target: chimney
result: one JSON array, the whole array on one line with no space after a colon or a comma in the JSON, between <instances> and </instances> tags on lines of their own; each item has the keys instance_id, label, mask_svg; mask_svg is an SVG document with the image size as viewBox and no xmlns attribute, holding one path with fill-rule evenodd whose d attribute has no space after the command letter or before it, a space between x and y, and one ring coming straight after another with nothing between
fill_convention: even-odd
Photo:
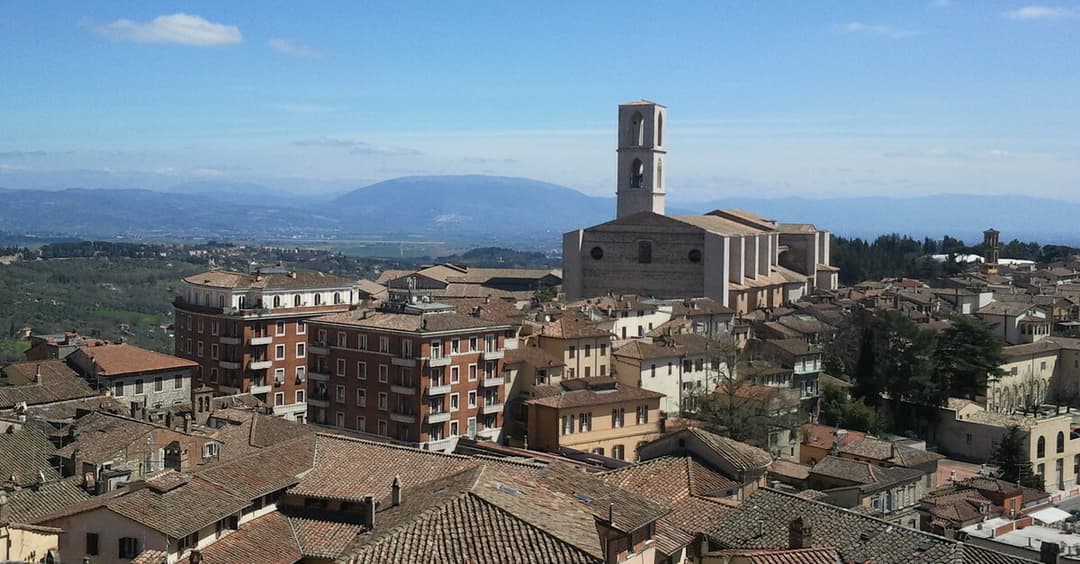
<instances>
[{"instance_id":1,"label":"chimney","mask_svg":"<svg viewBox=\"0 0 1080 564\"><path fill-rule=\"evenodd\" d=\"M374 497L370 496L365 496L361 503L361 524L369 530L373 530L375 525L375 511L376 503Z\"/></svg>"},{"instance_id":2,"label":"chimney","mask_svg":"<svg viewBox=\"0 0 1080 564\"><path fill-rule=\"evenodd\" d=\"M812 528L804 522L803 518L800 516L790 522L788 530L788 548L792 550L812 548Z\"/></svg>"},{"instance_id":3,"label":"chimney","mask_svg":"<svg viewBox=\"0 0 1080 564\"><path fill-rule=\"evenodd\" d=\"M203 561L203 555L201 551L196 549L191 551L189 556L189 560L190 564L201 564Z\"/></svg>"},{"instance_id":4,"label":"chimney","mask_svg":"<svg viewBox=\"0 0 1080 564\"><path fill-rule=\"evenodd\" d=\"M34 380L34 384L41 384L42 382L42 378L40 370L40 364L36 365Z\"/></svg>"},{"instance_id":5,"label":"chimney","mask_svg":"<svg viewBox=\"0 0 1080 564\"><path fill-rule=\"evenodd\" d=\"M391 507L398 507L401 503L401 492L400 481L399 476L395 476L392 484L391 491Z\"/></svg>"},{"instance_id":6,"label":"chimney","mask_svg":"<svg viewBox=\"0 0 1080 564\"><path fill-rule=\"evenodd\" d=\"M192 434L192 419L190 414L184 414L184 433L188 434Z\"/></svg>"},{"instance_id":7,"label":"chimney","mask_svg":"<svg viewBox=\"0 0 1080 564\"><path fill-rule=\"evenodd\" d=\"M609 503L608 516L608 525L612 525L614 521L614 503Z\"/></svg>"},{"instance_id":8,"label":"chimney","mask_svg":"<svg viewBox=\"0 0 1080 564\"><path fill-rule=\"evenodd\" d=\"M1044 564L1058 564L1061 560L1061 548L1058 543L1047 541L1041 542L1040 551L1040 561Z\"/></svg>"},{"instance_id":9,"label":"chimney","mask_svg":"<svg viewBox=\"0 0 1080 564\"><path fill-rule=\"evenodd\" d=\"M10 519L10 508L8 496L5 492L0 492L0 523L5 525L9 523Z\"/></svg>"}]
</instances>

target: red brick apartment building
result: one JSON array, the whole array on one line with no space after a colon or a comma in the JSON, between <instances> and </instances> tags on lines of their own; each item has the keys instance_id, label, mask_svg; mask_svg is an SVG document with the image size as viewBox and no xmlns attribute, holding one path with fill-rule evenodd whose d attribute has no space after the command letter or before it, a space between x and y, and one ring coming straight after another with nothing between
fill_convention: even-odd
<instances>
[{"instance_id":1,"label":"red brick apartment building","mask_svg":"<svg viewBox=\"0 0 1080 564\"><path fill-rule=\"evenodd\" d=\"M436 450L448 448L456 436L497 438L503 423L504 404L509 386L503 380L503 358L506 339L515 340L518 326L502 321L492 321L475 314L457 313L453 306L431 303L391 304L380 310L361 309L318 317L309 321L309 373L312 383L308 404L310 421L386 436Z\"/></svg>"},{"instance_id":2,"label":"red brick apartment building","mask_svg":"<svg viewBox=\"0 0 1080 564\"><path fill-rule=\"evenodd\" d=\"M307 416L308 320L313 317L347 311L359 302L356 284L346 279L315 272L292 272L273 270L253 274L217 271L201 273L183 279L180 293L175 300L175 355L199 363L195 379L222 394L250 393L273 407L275 414L303 422Z\"/></svg>"}]
</instances>

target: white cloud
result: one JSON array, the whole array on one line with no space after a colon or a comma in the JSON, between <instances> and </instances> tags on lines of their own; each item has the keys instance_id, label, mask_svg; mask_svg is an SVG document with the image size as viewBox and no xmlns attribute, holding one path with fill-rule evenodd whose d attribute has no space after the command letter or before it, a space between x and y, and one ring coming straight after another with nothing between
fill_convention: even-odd
<instances>
[{"instance_id":1,"label":"white cloud","mask_svg":"<svg viewBox=\"0 0 1080 564\"><path fill-rule=\"evenodd\" d=\"M1030 5L1013 10L1007 11L1002 14L1006 19L1026 21L1033 20L1048 20L1080 17L1080 9L1048 6Z\"/></svg>"},{"instance_id":2,"label":"white cloud","mask_svg":"<svg viewBox=\"0 0 1080 564\"><path fill-rule=\"evenodd\" d=\"M268 42L269 47L281 53L296 57L307 58L319 58L321 53L307 45L285 38L271 38Z\"/></svg>"},{"instance_id":3,"label":"white cloud","mask_svg":"<svg viewBox=\"0 0 1080 564\"><path fill-rule=\"evenodd\" d=\"M105 24L88 23L84 24L95 33L113 40L141 43L177 44L195 46L215 46L241 43L243 39L239 27L211 22L198 16L181 13L159 16L150 21L140 22L124 19Z\"/></svg>"},{"instance_id":4,"label":"white cloud","mask_svg":"<svg viewBox=\"0 0 1080 564\"><path fill-rule=\"evenodd\" d=\"M198 168L191 170L191 174L195 176L204 177L221 177L225 175L225 172L221 170L213 168Z\"/></svg>"},{"instance_id":5,"label":"white cloud","mask_svg":"<svg viewBox=\"0 0 1080 564\"><path fill-rule=\"evenodd\" d=\"M420 156L422 153L418 150L406 147L379 145L374 145L366 143L358 143L349 153L355 155L398 156Z\"/></svg>"},{"instance_id":6,"label":"white cloud","mask_svg":"<svg viewBox=\"0 0 1080 564\"><path fill-rule=\"evenodd\" d=\"M897 39L915 36L920 34L920 32L913 30L899 28L887 25L873 24L869 24L861 22L849 22L849 23L836 26L837 30L844 33L883 37L893 39Z\"/></svg>"}]
</instances>

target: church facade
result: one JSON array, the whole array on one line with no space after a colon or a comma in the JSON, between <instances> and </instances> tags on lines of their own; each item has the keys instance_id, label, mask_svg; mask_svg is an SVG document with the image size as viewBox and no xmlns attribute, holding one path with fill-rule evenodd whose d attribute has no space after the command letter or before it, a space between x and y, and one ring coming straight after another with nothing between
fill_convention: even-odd
<instances>
[{"instance_id":1,"label":"church facade","mask_svg":"<svg viewBox=\"0 0 1080 564\"><path fill-rule=\"evenodd\" d=\"M782 224L742 210L715 210L703 215L666 215L664 168L667 153L664 146L666 107L645 100L619 105L617 215L613 221L563 234L563 287L568 301L624 292L660 298L710 297L742 313L793 302L814 289L835 289L838 284L837 268L829 266L830 233L808 224Z\"/></svg>"}]
</instances>

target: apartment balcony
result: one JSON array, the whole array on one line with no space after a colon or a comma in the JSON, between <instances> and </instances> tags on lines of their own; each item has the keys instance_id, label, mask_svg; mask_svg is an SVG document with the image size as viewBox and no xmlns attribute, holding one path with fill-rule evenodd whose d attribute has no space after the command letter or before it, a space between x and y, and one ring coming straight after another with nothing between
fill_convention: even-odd
<instances>
[{"instance_id":1,"label":"apartment balcony","mask_svg":"<svg viewBox=\"0 0 1080 564\"><path fill-rule=\"evenodd\" d=\"M482 384L485 387L498 387L504 383L504 378L500 376L498 377L491 377L483 379Z\"/></svg>"},{"instance_id":2,"label":"apartment balcony","mask_svg":"<svg viewBox=\"0 0 1080 564\"><path fill-rule=\"evenodd\" d=\"M391 364L395 366L408 367L413 367L413 368L417 366L417 359L414 357L410 358L402 357L393 357L391 360Z\"/></svg>"},{"instance_id":3,"label":"apartment balcony","mask_svg":"<svg viewBox=\"0 0 1080 564\"><path fill-rule=\"evenodd\" d=\"M256 346L267 345L271 344L273 340L273 336L255 336L250 339L250 345Z\"/></svg>"},{"instance_id":4,"label":"apartment balcony","mask_svg":"<svg viewBox=\"0 0 1080 564\"><path fill-rule=\"evenodd\" d=\"M390 419L395 422L413 424L411 423L416 423L416 413L403 413L395 411L391 412Z\"/></svg>"},{"instance_id":5,"label":"apartment balcony","mask_svg":"<svg viewBox=\"0 0 1080 564\"><path fill-rule=\"evenodd\" d=\"M457 437L451 437L443 439L429 441L420 446L426 450L441 452L453 452L456 447L458 441Z\"/></svg>"},{"instance_id":6,"label":"apartment balcony","mask_svg":"<svg viewBox=\"0 0 1080 564\"><path fill-rule=\"evenodd\" d=\"M404 395L416 395L417 391L415 386L406 386L402 385L392 384L391 387L391 392L394 393Z\"/></svg>"},{"instance_id":7,"label":"apartment balcony","mask_svg":"<svg viewBox=\"0 0 1080 564\"><path fill-rule=\"evenodd\" d=\"M226 345L239 345L243 339L238 336L220 336L220 343Z\"/></svg>"},{"instance_id":8,"label":"apartment balcony","mask_svg":"<svg viewBox=\"0 0 1080 564\"><path fill-rule=\"evenodd\" d=\"M486 403L482 406L481 411L482 414L487 415L499 413L503 411L504 407L504 403L500 402L490 404Z\"/></svg>"},{"instance_id":9,"label":"apartment balcony","mask_svg":"<svg viewBox=\"0 0 1080 564\"><path fill-rule=\"evenodd\" d=\"M251 360L248 365L250 370L263 370L268 369L272 367L273 361L269 360Z\"/></svg>"},{"instance_id":10,"label":"apartment balcony","mask_svg":"<svg viewBox=\"0 0 1080 564\"><path fill-rule=\"evenodd\" d=\"M324 355L330 354L330 349L326 342L319 341L309 343L308 348L309 352L313 354Z\"/></svg>"},{"instance_id":11,"label":"apartment balcony","mask_svg":"<svg viewBox=\"0 0 1080 564\"><path fill-rule=\"evenodd\" d=\"M428 359L428 366L433 367L442 367L450 365L451 361L451 356L440 356L438 357L432 357Z\"/></svg>"},{"instance_id":12,"label":"apartment balcony","mask_svg":"<svg viewBox=\"0 0 1080 564\"><path fill-rule=\"evenodd\" d=\"M307 403L313 406L326 408L330 406L329 398L327 394L312 394L307 399Z\"/></svg>"},{"instance_id":13,"label":"apartment balcony","mask_svg":"<svg viewBox=\"0 0 1080 564\"><path fill-rule=\"evenodd\" d=\"M250 388L249 393L253 395L268 394L272 389L272 385L268 384L263 385L259 385L253 384Z\"/></svg>"},{"instance_id":14,"label":"apartment balcony","mask_svg":"<svg viewBox=\"0 0 1080 564\"><path fill-rule=\"evenodd\" d=\"M308 372L308 377L313 380L318 381L330 381L330 374L325 372L315 371L313 370Z\"/></svg>"},{"instance_id":15,"label":"apartment balcony","mask_svg":"<svg viewBox=\"0 0 1080 564\"><path fill-rule=\"evenodd\" d=\"M494 360L503 359L506 351L500 350L485 350L482 354L482 358L485 360Z\"/></svg>"},{"instance_id":16,"label":"apartment balcony","mask_svg":"<svg viewBox=\"0 0 1080 564\"><path fill-rule=\"evenodd\" d=\"M428 390L427 395L430 396L444 395L450 393L452 387L448 384L444 385L435 385L429 386Z\"/></svg>"},{"instance_id":17,"label":"apartment balcony","mask_svg":"<svg viewBox=\"0 0 1080 564\"><path fill-rule=\"evenodd\" d=\"M241 362L237 361L224 360L220 360L219 365L222 369L231 370L239 370L242 366Z\"/></svg>"},{"instance_id":18,"label":"apartment balcony","mask_svg":"<svg viewBox=\"0 0 1080 564\"><path fill-rule=\"evenodd\" d=\"M450 412L441 412L439 413L430 413L427 417L427 422L430 424L436 424L448 422L450 418Z\"/></svg>"}]
</instances>

